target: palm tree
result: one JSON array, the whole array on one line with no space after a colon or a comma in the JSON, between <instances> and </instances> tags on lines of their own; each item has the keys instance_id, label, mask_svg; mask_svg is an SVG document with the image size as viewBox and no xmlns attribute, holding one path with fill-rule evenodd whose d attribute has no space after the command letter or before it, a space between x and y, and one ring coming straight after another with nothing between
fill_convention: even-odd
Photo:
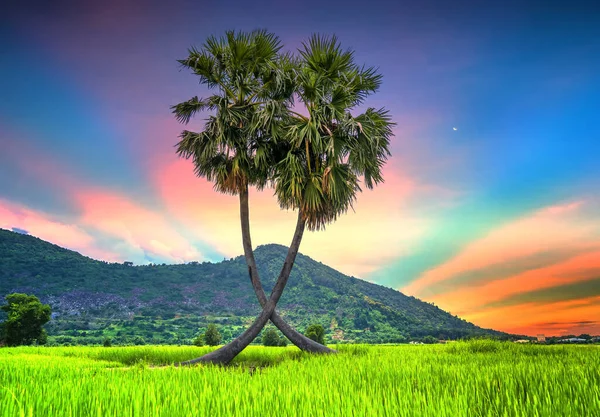
<instances>
[{"instance_id":1,"label":"palm tree","mask_svg":"<svg viewBox=\"0 0 600 417\"><path fill-rule=\"evenodd\" d=\"M281 208L297 210L298 214L296 229L284 265L267 303L253 325L261 327L274 309L286 285L305 230L320 230L351 208L360 189L361 180L369 190L383 181L382 168L390 155L389 144L394 124L386 109L367 108L361 115L353 116L351 112L380 87L382 76L373 68L360 67L354 62L353 51L343 51L336 37L325 37L313 35L300 51L301 58L294 77L295 94L300 104L304 106L305 114L288 109L289 117L282 118L286 133L284 139L271 148L272 158L275 162L272 174L272 181Z\"/></svg>"},{"instance_id":2,"label":"palm tree","mask_svg":"<svg viewBox=\"0 0 600 417\"><path fill-rule=\"evenodd\" d=\"M255 338L273 314L290 275L305 229L314 230L322 229L351 207L360 189L361 178L368 189L383 181L382 168L388 156L393 124L386 110L369 108L357 117L350 112L362 104L365 98L380 88L381 76L372 68L358 67L351 51L343 51L335 37L313 36L300 51L300 58L290 78L291 83L284 82L280 84L292 87L298 102L304 106L305 114L291 111L291 99L284 100L276 113L277 122L271 125L277 132L271 136L265 151L265 159L271 161L268 166L254 171L260 178L259 187L271 180L281 208L298 210L296 229L282 269L268 300L261 300L264 309L248 330L228 345L188 363L201 362L228 362ZM241 213L246 205L240 193ZM295 59L285 58L293 69ZM254 119L260 119L265 116L256 112Z\"/></svg>"},{"instance_id":3,"label":"palm tree","mask_svg":"<svg viewBox=\"0 0 600 417\"><path fill-rule=\"evenodd\" d=\"M361 114L353 116L351 112L380 87L382 77L373 67L359 67L354 61L353 51L343 51L336 37L313 35L300 51L301 63L295 79L297 97L304 108L306 115L290 110L292 117L286 131L287 152L275 168L274 177L276 195L282 208L297 209L302 215L309 230L320 230L351 208L358 192L362 191L360 187L361 179L369 190L383 181L382 168L390 154L389 141L392 136L392 122L387 110L368 108Z\"/></svg>"},{"instance_id":4,"label":"palm tree","mask_svg":"<svg viewBox=\"0 0 600 417\"><path fill-rule=\"evenodd\" d=\"M191 49L187 58L179 61L182 66L191 70L200 77L200 82L218 92L205 99L194 98L171 107L178 121L187 124L196 113L209 110L215 112L208 119L203 132L183 131L176 150L180 156L193 159L196 174L214 182L216 191L239 195L243 245L251 282L259 302L264 306L267 302L255 262L250 235L248 193L249 184L262 189L267 182L272 164L268 150L278 133L278 120L287 115L287 107L293 91L290 74L293 65L289 56L279 54L281 47L278 37L264 31L255 31L249 34L229 32L222 38L210 37L201 50ZM293 329L274 311L269 318L292 342L302 349L313 352L330 352L330 349L311 340Z\"/></svg>"}]
</instances>

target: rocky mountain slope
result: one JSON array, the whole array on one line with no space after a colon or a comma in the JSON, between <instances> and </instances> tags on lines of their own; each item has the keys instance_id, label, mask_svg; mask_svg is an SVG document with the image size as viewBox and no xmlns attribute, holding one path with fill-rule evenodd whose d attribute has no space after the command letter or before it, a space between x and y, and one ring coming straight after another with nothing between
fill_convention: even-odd
<instances>
[{"instance_id":1,"label":"rocky mountain slope","mask_svg":"<svg viewBox=\"0 0 600 417\"><path fill-rule=\"evenodd\" d=\"M51 304L54 317L47 327L56 342L96 343L105 336L124 341L133 340L157 343L182 343L188 341L208 322L217 322L221 327L226 339L233 337L260 311L249 281L243 256L217 263L194 263L175 265L132 266L95 260L34 237L0 229L0 296L15 292L35 294L44 302ZM457 338L474 335L506 336L499 332L479 328L430 304L388 288L347 276L306 256L299 254L285 292L278 306L279 312L301 330L311 323L320 323L326 328L328 341L397 342L421 338L428 335L440 338ZM287 251L285 247L273 244L257 247L255 254L267 294L273 284Z\"/></svg>"}]
</instances>

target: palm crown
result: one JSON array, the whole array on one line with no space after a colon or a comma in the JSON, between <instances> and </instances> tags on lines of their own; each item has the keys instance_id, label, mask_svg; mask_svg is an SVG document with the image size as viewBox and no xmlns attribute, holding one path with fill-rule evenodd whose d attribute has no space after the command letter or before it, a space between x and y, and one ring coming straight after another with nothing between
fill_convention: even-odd
<instances>
[{"instance_id":1,"label":"palm crown","mask_svg":"<svg viewBox=\"0 0 600 417\"><path fill-rule=\"evenodd\" d=\"M277 36L261 30L248 33L227 31L225 38L210 37L200 50L191 48L187 58L178 61L182 66L192 70L209 89L216 90L214 94L202 100L196 97L171 107L178 121L187 124L195 113L209 110L215 113L208 117L203 131L199 133L185 130L181 133L176 152L181 156L193 160L196 174L214 182L216 191L235 194L250 184L262 188L267 182L271 165L269 146L280 125L274 121L281 118L291 97L292 87L290 80L291 61L289 56L280 54L281 45Z\"/></svg>"},{"instance_id":2,"label":"palm crown","mask_svg":"<svg viewBox=\"0 0 600 417\"><path fill-rule=\"evenodd\" d=\"M309 230L321 229L351 207L360 189L361 178L368 189L383 181L381 170L388 156L393 124L386 110L369 108L355 117L351 112L380 87L381 77L374 68L359 67L354 61L353 52L342 50L336 37L313 36L301 49L299 58L280 53L281 45L278 37L264 31L255 31L249 34L229 32L222 38L209 38L200 50L190 48L188 58L179 61L182 66L190 69L200 78L200 82L217 92L206 99L196 97L171 107L179 122L188 123L193 115L202 111L212 111L202 132L183 131L176 149L180 156L193 159L196 174L214 182L216 191L237 194L251 184L260 189L272 183L281 208L300 209ZM291 110L295 102L304 106L306 116Z\"/></svg>"},{"instance_id":3,"label":"palm crown","mask_svg":"<svg viewBox=\"0 0 600 417\"><path fill-rule=\"evenodd\" d=\"M388 156L393 124L386 110L369 108L362 114L353 117L350 111L362 104L365 98L377 90L381 82L381 77L374 68L359 67L354 61L353 52L342 50L335 36L330 38L314 35L300 50L301 58L294 81L297 99L304 105L307 116L291 111L286 137L287 152L277 164L274 174L276 194L282 208L299 208L304 214L308 228L312 230L321 229L351 207L360 188L360 179L369 188L383 181L382 168Z\"/></svg>"}]
</instances>

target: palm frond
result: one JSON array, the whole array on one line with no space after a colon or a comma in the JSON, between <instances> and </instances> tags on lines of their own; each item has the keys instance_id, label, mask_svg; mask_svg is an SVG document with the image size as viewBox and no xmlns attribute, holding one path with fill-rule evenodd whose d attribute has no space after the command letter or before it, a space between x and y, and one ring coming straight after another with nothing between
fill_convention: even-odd
<instances>
[{"instance_id":1,"label":"palm frond","mask_svg":"<svg viewBox=\"0 0 600 417\"><path fill-rule=\"evenodd\" d=\"M203 111L211 107L210 106L209 102L205 100L201 100L196 96L191 99L173 106L171 106L172 111L178 121L185 124L189 123L190 119L198 112Z\"/></svg>"}]
</instances>

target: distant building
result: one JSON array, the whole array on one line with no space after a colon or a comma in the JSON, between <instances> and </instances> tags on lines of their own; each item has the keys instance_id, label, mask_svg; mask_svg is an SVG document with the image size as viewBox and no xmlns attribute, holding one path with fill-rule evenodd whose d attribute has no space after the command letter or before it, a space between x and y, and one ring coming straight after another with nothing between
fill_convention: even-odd
<instances>
[{"instance_id":1,"label":"distant building","mask_svg":"<svg viewBox=\"0 0 600 417\"><path fill-rule=\"evenodd\" d=\"M522 339L514 341L516 343L530 343L530 340L525 339Z\"/></svg>"},{"instance_id":2,"label":"distant building","mask_svg":"<svg viewBox=\"0 0 600 417\"><path fill-rule=\"evenodd\" d=\"M537 341L540 343L545 343L546 341L545 335L543 334L538 334L537 337Z\"/></svg>"}]
</instances>

